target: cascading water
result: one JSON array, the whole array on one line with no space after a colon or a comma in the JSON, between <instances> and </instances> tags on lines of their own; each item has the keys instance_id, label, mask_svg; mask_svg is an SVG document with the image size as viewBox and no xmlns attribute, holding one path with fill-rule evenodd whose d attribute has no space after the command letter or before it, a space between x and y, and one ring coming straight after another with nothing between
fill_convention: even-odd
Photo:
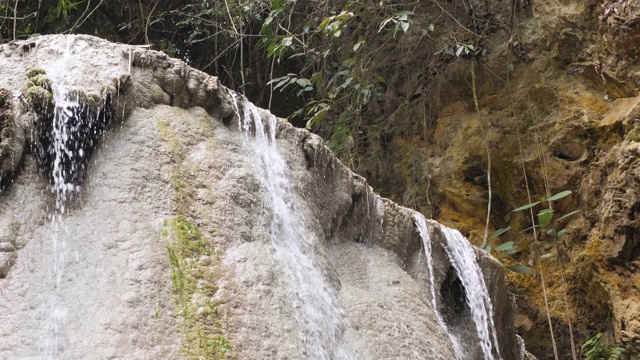
<instances>
[{"instance_id":1,"label":"cascading water","mask_svg":"<svg viewBox=\"0 0 640 360\"><path fill-rule=\"evenodd\" d=\"M87 119L90 113L86 105L81 104L79 94L68 91L69 73L65 67L71 54L74 37L69 35L63 58L48 69L48 75L53 81L51 89L55 106L51 124L41 138L42 157L49 163L44 165L50 172L51 190L55 197L55 208L50 215L52 254L52 269L49 280L51 292L48 297L48 305L44 308L48 311L43 346L47 359L55 359L59 350L59 342L67 312L67 306L59 293L65 270L65 257L68 252L66 230L63 219L66 204L70 197L80 189L79 181L86 165L86 158L95 138L103 129L93 126L104 113L98 113L95 119Z\"/></svg>"},{"instance_id":2,"label":"cascading water","mask_svg":"<svg viewBox=\"0 0 640 360\"><path fill-rule=\"evenodd\" d=\"M289 292L289 300L300 331L301 340L306 348L305 358L314 359L335 359L342 360L351 359L350 353L341 339L344 328L344 313L338 303L336 291L328 284L325 276L314 258L313 244L318 242L317 237L296 209L292 196L292 188L288 175L288 166L276 147L276 136L277 119L270 114L264 119L257 108L244 98L242 102L242 114L237 113L240 128L248 138L253 133L254 139L248 139L247 143L257 158L256 171L263 180L266 188L261 222L268 231L271 243L275 250L276 257L283 268L285 285Z\"/></svg>"},{"instance_id":3,"label":"cascading water","mask_svg":"<svg viewBox=\"0 0 640 360\"><path fill-rule=\"evenodd\" d=\"M427 267L429 275L430 284L431 302L432 307L437 316L437 319L440 326L448 331L454 352L457 360L462 360L466 358L465 354L456 335L449 330L437 307L435 278L432 260L432 251L431 242L425 218L422 214L418 213L413 218L420 236L423 242L424 249Z\"/></svg>"},{"instance_id":4,"label":"cascading water","mask_svg":"<svg viewBox=\"0 0 640 360\"><path fill-rule=\"evenodd\" d=\"M491 360L495 358L494 354L501 359L497 345L498 343L496 330L493 318L493 308L485 282L482 271L477 262L475 253L473 248L460 232L442 225L441 227L447 242L445 250L465 290L467 304L474 322L482 351L485 360Z\"/></svg>"}]
</instances>

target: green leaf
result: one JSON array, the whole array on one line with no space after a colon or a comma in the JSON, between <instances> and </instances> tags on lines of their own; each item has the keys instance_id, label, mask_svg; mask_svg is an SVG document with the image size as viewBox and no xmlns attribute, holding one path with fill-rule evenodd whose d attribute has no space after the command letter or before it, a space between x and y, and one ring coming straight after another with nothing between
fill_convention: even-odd
<instances>
[{"instance_id":1,"label":"green leaf","mask_svg":"<svg viewBox=\"0 0 640 360\"><path fill-rule=\"evenodd\" d=\"M401 21L403 22L400 22L400 26L405 33L406 33L409 27L409 23L405 21Z\"/></svg>"},{"instance_id":2,"label":"green leaf","mask_svg":"<svg viewBox=\"0 0 640 360\"><path fill-rule=\"evenodd\" d=\"M321 23L318 28L319 32L320 31L324 30L331 20L331 18L325 18Z\"/></svg>"},{"instance_id":3,"label":"green leaf","mask_svg":"<svg viewBox=\"0 0 640 360\"><path fill-rule=\"evenodd\" d=\"M487 252L488 254L492 254L491 253L492 248L490 244L487 244L484 249L486 253Z\"/></svg>"},{"instance_id":4,"label":"green leaf","mask_svg":"<svg viewBox=\"0 0 640 360\"><path fill-rule=\"evenodd\" d=\"M545 200L548 201L555 201L565 197L571 194L573 192L569 190L565 190L552 196Z\"/></svg>"},{"instance_id":5,"label":"green leaf","mask_svg":"<svg viewBox=\"0 0 640 360\"><path fill-rule=\"evenodd\" d=\"M566 235L567 234L566 229L561 229L563 230L558 231L557 236L559 239L563 239Z\"/></svg>"},{"instance_id":6,"label":"green leaf","mask_svg":"<svg viewBox=\"0 0 640 360\"><path fill-rule=\"evenodd\" d=\"M564 219L576 214L576 213L580 212L580 210L576 210L574 211L573 211L564 215L556 220L556 222L558 222Z\"/></svg>"},{"instance_id":7,"label":"green leaf","mask_svg":"<svg viewBox=\"0 0 640 360\"><path fill-rule=\"evenodd\" d=\"M429 24L428 29L430 32L433 32L435 28L434 25L435 24Z\"/></svg>"},{"instance_id":8,"label":"green leaf","mask_svg":"<svg viewBox=\"0 0 640 360\"><path fill-rule=\"evenodd\" d=\"M275 12L281 11L286 3L286 0L274 0L272 3L272 10Z\"/></svg>"},{"instance_id":9,"label":"green leaf","mask_svg":"<svg viewBox=\"0 0 640 360\"><path fill-rule=\"evenodd\" d=\"M318 122L327 114L328 110L328 107L327 109L321 110L316 113L315 113L313 117L307 121L306 128L308 129L312 127Z\"/></svg>"},{"instance_id":10,"label":"green leaf","mask_svg":"<svg viewBox=\"0 0 640 360\"><path fill-rule=\"evenodd\" d=\"M540 204L539 200L538 202L531 203L526 205L524 205L513 210L512 211L512 212L516 212L524 210L529 209L539 204Z\"/></svg>"},{"instance_id":11,"label":"green leaf","mask_svg":"<svg viewBox=\"0 0 640 360\"><path fill-rule=\"evenodd\" d=\"M551 236L555 235L555 230L553 229L548 229L546 233Z\"/></svg>"},{"instance_id":12,"label":"green leaf","mask_svg":"<svg viewBox=\"0 0 640 360\"><path fill-rule=\"evenodd\" d=\"M508 269L514 272L522 274L529 274L533 271L530 268L520 264L516 264L516 265L507 266L507 270Z\"/></svg>"},{"instance_id":13,"label":"green leaf","mask_svg":"<svg viewBox=\"0 0 640 360\"><path fill-rule=\"evenodd\" d=\"M459 46L456 51L455 55L457 56L455 57L459 57L460 56L462 52L465 48L464 46Z\"/></svg>"},{"instance_id":14,"label":"green leaf","mask_svg":"<svg viewBox=\"0 0 640 360\"><path fill-rule=\"evenodd\" d=\"M495 231L489 238L489 239L493 239L509 231L511 227L509 226L505 228L501 228Z\"/></svg>"},{"instance_id":15,"label":"green leaf","mask_svg":"<svg viewBox=\"0 0 640 360\"><path fill-rule=\"evenodd\" d=\"M503 254L503 256L508 256L513 254L517 252L518 252L518 250L514 248L506 250Z\"/></svg>"},{"instance_id":16,"label":"green leaf","mask_svg":"<svg viewBox=\"0 0 640 360\"><path fill-rule=\"evenodd\" d=\"M397 11L396 10L395 15L399 17L401 16L405 16L414 15L416 14L412 11Z\"/></svg>"},{"instance_id":17,"label":"green leaf","mask_svg":"<svg viewBox=\"0 0 640 360\"><path fill-rule=\"evenodd\" d=\"M546 227L550 224L553 217L553 209L543 209L537 214L540 226L542 227Z\"/></svg>"},{"instance_id":18,"label":"green leaf","mask_svg":"<svg viewBox=\"0 0 640 360\"><path fill-rule=\"evenodd\" d=\"M311 86L312 84L310 80L305 78L298 78L296 81L297 84L302 87Z\"/></svg>"},{"instance_id":19,"label":"green leaf","mask_svg":"<svg viewBox=\"0 0 640 360\"><path fill-rule=\"evenodd\" d=\"M353 51L357 51L365 42L366 41L362 40L360 41L353 46Z\"/></svg>"},{"instance_id":20,"label":"green leaf","mask_svg":"<svg viewBox=\"0 0 640 360\"><path fill-rule=\"evenodd\" d=\"M354 65L356 62L356 58L352 57L353 58L348 58L343 61L342 64L343 66L347 66L348 67Z\"/></svg>"},{"instance_id":21,"label":"green leaf","mask_svg":"<svg viewBox=\"0 0 640 360\"><path fill-rule=\"evenodd\" d=\"M515 248L514 247L514 243L513 241L509 241L502 244L495 248L497 249L494 250L499 251L504 251Z\"/></svg>"}]
</instances>

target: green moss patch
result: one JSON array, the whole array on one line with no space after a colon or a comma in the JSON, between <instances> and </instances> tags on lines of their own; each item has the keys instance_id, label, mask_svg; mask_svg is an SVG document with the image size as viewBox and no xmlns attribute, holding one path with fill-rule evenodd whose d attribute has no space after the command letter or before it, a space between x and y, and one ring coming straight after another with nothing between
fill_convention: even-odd
<instances>
[{"instance_id":1,"label":"green moss patch","mask_svg":"<svg viewBox=\"0 0 640 360\"><path fill-rule=\"evenodd\" d=\"M171 266L171 277L174 295L177 305L177 313L183 319L180 328L181 338L184 355L191 359L224 359L231 346L222 333L222 326L218 309L212 299L217 290L216 283L217 277L211 269L211 265L213 250L211 244L202 235L198 227L181 215L172 220L165 222L162 234L168 241L167 250Z\"/></svg>"}]
</instances>

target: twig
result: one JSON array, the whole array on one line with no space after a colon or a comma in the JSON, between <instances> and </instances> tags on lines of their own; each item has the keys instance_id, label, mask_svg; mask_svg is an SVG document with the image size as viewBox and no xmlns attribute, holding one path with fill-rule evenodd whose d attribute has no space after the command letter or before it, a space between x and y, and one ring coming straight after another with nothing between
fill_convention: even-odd
<instances>
[{"instance_id":1,"label":"twig","mask_svg":"<svg viewBox=\"0 0 640 360\"><path fill-rule=\"evenodd\" d=\"M488 240L488 233L490 221L491 207L492 198L491 175L491 156L486 131L485 131L478 104L476 88L475 65L475 58L472 58L471 65L472 89L475 110L479 121L486 153L487 153L487 179L488 195L487 214L483 240L481 248L485 248L487 244Z\"/></svg>"},{"instance_id":2,"label":"twig","mask_svg":"<svg viewBox=\"0 0 640 360\"><path fill-rule=\"evenodd\" d=\"M268 110L271 111L271 108L274 86L272 81L270 84L270 92L268 106ZM275 61L275 58L272 58L272 62L270 72L270 79L273 79L273 73Z\"/></svg>"},{"instance_id":3,"label":"twig","mask_svg":"<svg viewBox=\"0 0 640 360\"><path fill-rule=\"evenodd\" d=\"M554 359L558 360L558 353L551 319L545 282L541 259L537 249L534 249L534 255L538 262L538 268L541 278L541 283L545 305L546 315L547 319L552 342L552 346L554 354ZM515 120L516 131L518 142L519 152L521 160L521 164L527 193L528 202L532 204L532 199L525 166L524 158L518 123ZM509 92L511 103L511 108L512 116L515 116L515 111L513 108L513 97L509 80L509 76L507 73L507 85ZM532 225L535 225L535 220L533 212L533 206L529 209ZM533 227L534 240L537 244L538 239L536 227Z\"/></svg>"},{"instance_id":4,"label":"twig","mask_svg":"<svg viewBox=\"0 0 640 360\"><path fill-rule=\"evenodd\" d=\"M243 53L242 55L243 47L243 38L239 32L238 33L238 28L236 27L232 16L230 10L227 0L224 0L228 16L232 26L235 32L239 37L240 45L240 65L241 69L240 73L241 77L241 83L240 90L241 88L241 93L244 94L245 81L244 68Z\"/></svg>"},{"instance_id":5,"label":"twig","mask_svg":"<svg viewBox=\"0 0 640 360\"><path fill-rule=\"evenodd\" d=\"M151 11L150 11L146 21L144 35L145 33L145 40L146 44L149 44L148 31L149 26L151 17L157 6L159 2L158 0L154 5Z\"/></svg>"},{"instance_id":6,"label":"twig","mask_svg":"<svg viewBox=\"0 0 640 360\"><path fill-rule=\"evenodd\" d=\"M28 15L19 17L13 16L0 16L0 19L6 19L13 20L15 19L20 20L24 20L29 18L37 14L37 12L34 12Z\"/></svg>"},{"instance_id":7,"label":"twig","mask_svg":"<svg viewBox=\"0 0 640 360\"><path fill-rule=\"evenodd\" d=\"M79 19L74 26L67 32L71 33L76 27L80 27L87 19L91 17L94 12L103 4L104 0L101 0L96 7L94 7L92 11L79 23L77 22L81 20ZM85 12L82 14L86 13L86 9Z\"/></svg>"},{"instance_id":8,"label":"twig","mask_svg":"<svg viewBox=\"0 0 640 360\"><path fill-rule=\"evenodd\" d=\"M563 290L563 296L565 307L565 314L569 328L570 342L572 353L572 359L577 360L577 357L572 325L566 287L564 266L562 260L562 253L558 244L557 234L554 242L554 246L556 250L558 263L560 268L561 282ZM544 183L547 198L551 197L548 173L546 165L546 161L542 145L542 139L539 127L536 132L537 135L536 140L539 157L541 164ZM534 104L535 104L535 94L532 90L530 94ZM553 210L553 206L552 201L548 201L549 209ZM537 110L536 112L536 117L538 117ZM534 84L532 80L530 84Z\"/></svg>"},{"instance_id":9,"label":"twig","mask_svg":"<svg viewBox=\"0 0 640 360\"><path fill-rule=\"evenodd\" d=\"M461 28L477 37L482 37L473 31L469 29L463 25L450 13L441 6L436 0L432 0L439 8L456 22Z\"/></svg>"},{"instance_id":10,"label":"twig","mask_svg":"<svg viewBox=\"0 0 640 360\"><path fill-rule=\"evenodd\" d=\"M15 0L14 11L14 16L13 21L14 19L13 26L13 39L15 42L16 38L16 34L17 18L17 10L18 0Z\"/></svg>"}]
</instances>

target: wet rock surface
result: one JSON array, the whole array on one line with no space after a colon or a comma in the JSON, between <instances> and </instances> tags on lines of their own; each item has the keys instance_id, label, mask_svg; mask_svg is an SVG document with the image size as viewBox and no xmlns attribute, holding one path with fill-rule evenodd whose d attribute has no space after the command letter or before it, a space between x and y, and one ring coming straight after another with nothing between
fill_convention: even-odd
<instances>
[{"instance_id":1,"label":"wet rock surface","mask_svg":"<svg viewBox=\"0 0 640 360\"><path fill-rule=\"evenodd\" d=\"M305 339L294 320L284 279L287 265L277 261L277 249L267 241L269 230L259 220L263 216L265 181L256 169L256 155L239 129L236 97L213 78L161 53L107 42L90 36L48 36L5 45L0 60L0 86L14 92L24 91L28 80L39 103L48 101L46 86L62 86L79 97L93 120L112 102L113 121L95 134L95 148L73 199L67 202L64 214L55 213L56 194L51 192L51 180L37 170L38 156L24 155L23 165L12 174L12 182L0 195L0 276L0 343L0 358L36 358L43 354L41 340L51 338L50 316L63 318L59 329L54 329L55 353L61 358L75 358L168 359L185 357L184 320L189 319L175 303L175 260L167 254L166 223L177 216L188 218L212 249L196 263L216 287L198 287L190 301L204 309L209 306L216 311L198 310L202 316L214 316L220 332L231 345L227 358L252 359L310 358ZM308 251L342 306L346 322L340 335L354 359L452 359L454 354L446 331L437 321L437 311L431 308L429 286L440 288L451 265L445 253L439 223L428 222L432 236L435 285L429 282L421 242L412 219L415 212L375 195L365 179L353 173L334 157L317 136L278 120L275 143L286 163L291 184L291 203L315 239ZM477 253L493 302L500 352L504 359L521 358L512 323L512 305L505 287L503 267L481 251ZM43 131L53 121L31 102L22 120L22 137ZM461 340L471 353L479 354L478 341L471 336ZM63 313L51 312L48 296L59 298ZM41 73L24 75L32 68L43 68L52 85L43 79ZM63 267L52 280L51 264ZM59 71L74 72L75 76L63 76Z\"/></svg>"},{"instance_id":2,"label":"wet rock surface","mask_svg":"<svg viewBox=\"0 0 640 360\"><path fill-rule=\"evenodd\" d=\"M11 90L4 88L0 88L0 186L2 186L3 179L13 172L20 162L24 145L24 136L23 129L19 128L15 118L16 114L14 107L14 95Z\"/></svg>"}]
</instances>

